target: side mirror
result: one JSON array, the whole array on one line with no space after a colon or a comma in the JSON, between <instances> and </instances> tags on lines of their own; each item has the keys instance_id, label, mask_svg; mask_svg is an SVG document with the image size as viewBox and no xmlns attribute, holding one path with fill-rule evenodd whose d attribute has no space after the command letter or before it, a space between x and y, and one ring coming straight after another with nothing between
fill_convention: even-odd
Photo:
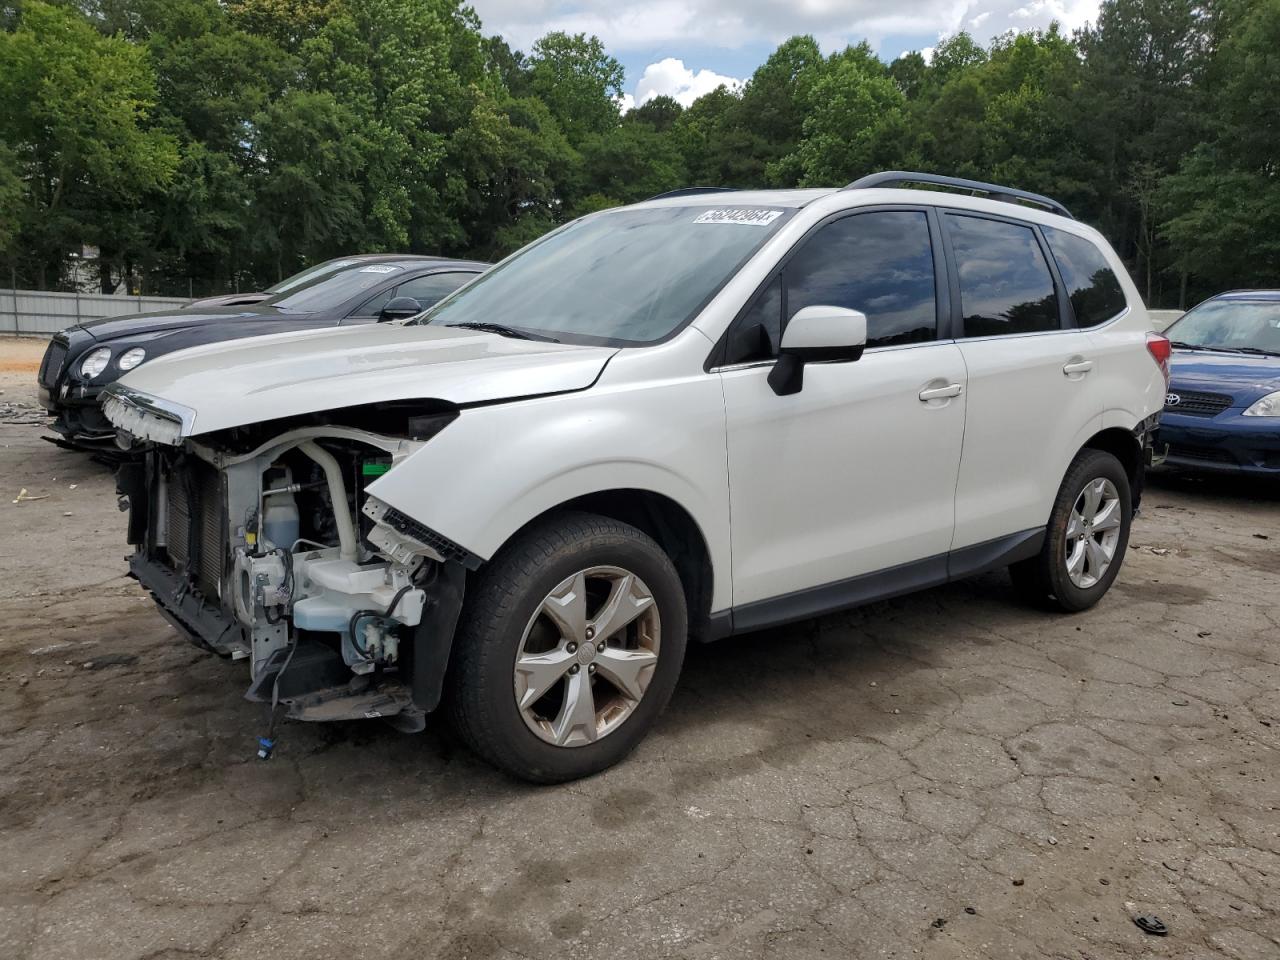
<instances>
[{"instance_id":1,"label":"side mirror","mask_svg":"<svg viewBox=\"0 0 1280 960\"><path fill-rule=\"evenodd\" d=\"M864 352L867 335L867 318L862 312L835 306L816 305L802 308L792 317L783 334L778 358L768 377L769 386L780 396L798 393L803 387L803 367L806 362L850 362L858 360Z\"/></svg>"},{"instance_id":2,"label":"side mirror","mask_svg":"<svg viewBox=\"0 0 1280 960\"><path fill-rule=\"evenodd\" d=\"M392 299L383 306L377 318L379 322L409 318L423 312L423 308L417 300L407 297L397 297Z\"/></svg>"}]
</instances>

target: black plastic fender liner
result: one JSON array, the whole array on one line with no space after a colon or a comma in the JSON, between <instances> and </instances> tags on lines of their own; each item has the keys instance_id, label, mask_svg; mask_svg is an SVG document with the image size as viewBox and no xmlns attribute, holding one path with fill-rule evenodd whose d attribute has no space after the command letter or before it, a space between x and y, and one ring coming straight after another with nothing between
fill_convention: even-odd
<instances>
[{"instance_id":1,"label":"black plastic fender liner","mask_svg":"<svg viewBox=\"0 0 1280 960\"><path fill-rule=\"evenodd\" d=\"M451 561L439 564L435 580L426 590L427 598L421 619L413 634L409 670L414 705L425 712L431 712L439 705L453 640L463 601L467 569L460 563Z\"/></svg>"}]
</instances>

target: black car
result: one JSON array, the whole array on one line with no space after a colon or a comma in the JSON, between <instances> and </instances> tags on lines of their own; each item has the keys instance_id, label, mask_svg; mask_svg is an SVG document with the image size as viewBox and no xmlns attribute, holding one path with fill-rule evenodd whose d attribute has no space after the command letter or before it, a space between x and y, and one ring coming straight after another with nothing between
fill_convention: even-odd
<instances>
[{"instance_id":1,"label":"black car","mask_svg":"<svg viewBox=\"0 0 1280 960\"><path fill-rule=\"evenodd\" d=\"M312 271L300 283L257 304L203 308L180 308L174 311L105 318L70 327L53 336L38 372L39 399L52 416L56 444L92 451L114 450L114 429L98 407L100 391L129 370L157 356L200 345L298 330L405 318L420 312L488 268L484 263L419 256L379 255L331 261Z\"/></svg>"}]
</instances>

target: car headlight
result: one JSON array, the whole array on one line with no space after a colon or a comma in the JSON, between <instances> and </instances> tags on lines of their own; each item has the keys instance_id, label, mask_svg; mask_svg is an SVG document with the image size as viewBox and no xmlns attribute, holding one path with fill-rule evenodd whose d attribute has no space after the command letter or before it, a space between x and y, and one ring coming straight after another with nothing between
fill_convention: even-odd
<instances>
[{"instance_id":1,"label":"car headlight","mask_svg":"<svg viewBox=\"0 0 1280 960\"><path fill-rule=\"evenodd\" d=\"M80 366L80 374L87 380L92 380L101 374L106 369L112 354L110 348L102 347L92 351L85 357Z\"/></svg>"},{"instance_id":2,"label":"car headlight","mask_svg":"<svg viewBox=\"0 0 1280 960\"><path fill-rule=\"evenodd\" d=\"M1280 417L1280 391L1276 391L1260 398L1243 412L1243 416Z\"/></svg>"},{"instance_id":3,"label":"car headlight","mask_svg":"<svg viewBox=\"0 0 1280 960\"><path fill-rule=\"evenodd\" d=\"M144 349L140 347L136 347L128 350L120 356L117 362L119 368L123 371L128 371L141 364L146 358L146 353Z\"/></svg>"}]
</instances>

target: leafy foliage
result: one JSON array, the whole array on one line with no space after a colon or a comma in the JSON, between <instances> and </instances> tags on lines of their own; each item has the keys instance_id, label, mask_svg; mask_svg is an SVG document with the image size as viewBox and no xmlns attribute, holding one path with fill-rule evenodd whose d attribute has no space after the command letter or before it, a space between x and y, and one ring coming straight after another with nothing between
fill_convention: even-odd
<instances>
[{"instance_id":1,"label":"leafy foliage","mask_svg":"<svg viewBox=\"0 0 1280 960\"><path fill-rule=\"evenodd\" d=\"M1173 303L1229 285L1276 285L1280 264L1280 98L1280 0L1103 0L1097 22L1069 37L1058 29L1001 37L985 48L964 32L886 64L864 43L825 56L812 36L790 37L738 89L718 88L687 106L660 96L622 113L623 69L596 37L549 32L525 53L484 34L473 10L454 0L23 0L0 8L0 265L26 285L71 283L81 247L97 245L101 286L201 292L265 285L313 260L354 251L400 250L498 257L572 217L684 185L747 187L840 185L878 168L922 169L1012 184L1055 196L1110 236L1152 302Z\"/></svg>"}]
</instances>

